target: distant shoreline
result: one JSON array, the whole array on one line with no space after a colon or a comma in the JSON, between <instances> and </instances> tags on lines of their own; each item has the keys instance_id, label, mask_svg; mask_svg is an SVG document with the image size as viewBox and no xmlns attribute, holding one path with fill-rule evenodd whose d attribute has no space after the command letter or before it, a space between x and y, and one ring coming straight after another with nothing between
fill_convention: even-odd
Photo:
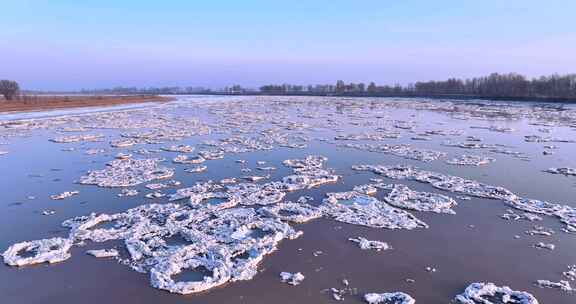
<instances>
[{"instance_id":1,"label":"distant shoreline","mask_svg":"<svg viewBox=\"0 0 576 304\"><path fill-rule=\"evenodd\" d=\"M457 100L482 100L503 101L536 102L559 103L576 103L576 98L552 97L540 96L542 97L525 97L503 96L493 96L471 95L447 94L428 95L424 94L373 94L351 93L334 94L334 93L321 94L299 93L263 93L257 92L235 93L212 92L208 93L194 93L194 95L236 96L308 96L331 97L346 97L387 98L427 98L434 99ZM172 95L176 96L181 94L164 94L167 95Z\"/></svg>"},{"instance_id":2,"label":"distant shoreline","mask_svg":"<svg viewBox=\"0 0 576 304\"><path fill-rule=\"evenodd\" d=\"M170 97L154 95L110 95L106 96L98 95L89 96L73 95L53 96L38 95L34 96L24 96L19 99L8 101L0 98L0 113L6 113L29 112L62 109L119 105L155 102L166 102L174 100L174 97Z\"/></svg>"}]
</instances>

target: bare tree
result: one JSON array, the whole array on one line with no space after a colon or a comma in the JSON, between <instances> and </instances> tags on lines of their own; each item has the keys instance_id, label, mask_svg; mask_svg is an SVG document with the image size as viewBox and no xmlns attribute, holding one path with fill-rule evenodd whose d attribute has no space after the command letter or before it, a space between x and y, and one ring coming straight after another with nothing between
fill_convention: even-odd
<instances>
[{"instance_id":1,"label":"bare tree","mask_svg":"<svg viewBox=\"0 0 576 304\"><path fill-rule=\"evenodd\" d=\"M18 84L16 81L8 80L0 80L0 93L4 96L6 100L12 100L18 93L20 89Z\"/></svg>"}]
</instances>

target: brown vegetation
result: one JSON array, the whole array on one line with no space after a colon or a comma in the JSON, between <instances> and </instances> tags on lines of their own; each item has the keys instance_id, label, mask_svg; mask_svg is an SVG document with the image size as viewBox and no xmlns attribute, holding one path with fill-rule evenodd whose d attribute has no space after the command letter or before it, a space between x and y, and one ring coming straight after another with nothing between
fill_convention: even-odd
<instances>
[{"instance_id":1,"label":"brown vegetation","mask_svg":"<svg viewBox=\"0 0 576 304\"><path fill-rule=\"evenodd\" d=\"M13 100L5 100L0 97L0 112L7 112L32 111L69 108L99 106L106 106L137 103L154 102L164 102L172 100L174 98L154 95L141 95L119 96L47 96L37 95L33 96L25 95Z\"/></svg>"}]
</instances>

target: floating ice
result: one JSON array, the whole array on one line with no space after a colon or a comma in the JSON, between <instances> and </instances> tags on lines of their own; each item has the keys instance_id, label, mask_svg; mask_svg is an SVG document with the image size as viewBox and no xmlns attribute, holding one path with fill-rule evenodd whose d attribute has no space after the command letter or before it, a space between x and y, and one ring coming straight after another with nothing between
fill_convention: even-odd
<instances>
[{"instance_id":1,"label":"floating ice","mask_svg":"<svg viewBox=\"0 0 576 304\"><path fill-rule=\"evenodd\" d=\"M404 158L417 160L427 162L433 161L446 156L445 152L424 149L412 148L410 145L404 144L391 145L387 144L347 144L343 147L354 148L360 150L389 154L400 157Z\"/></svg>"},{"instance_id":2,"label":"floating ice","mask_svg":"<svg viewBox=\"0 0 576 304\"><path fill-rule=\"evenodd\" d=\"M54 263L66 260L70 257L69 250L72 245L72 240L57 237L55 238L30 241L18 243L11 246L3 253L4 262L9 265L14 266L21 266L48 262L49 263ZM21 256L25 253L30 253L33 255L28 257Z\"/></svg>"},{"instance_id":3,"label":"floating ice","mask_svg":"<svg viewBox=\"0 0 576 304\"><path fill-rule=\"evenodd\" d=\"M547 136L545 137L538 135L529 135L525 136L525 141L528 142L543 143L547 142L566 143L576 143L576 141L568 139L551 137Z\"/></svg>"},{"instance_id":4,"label":"floating ice","mask_svg":"<svg viewBox=\"0 0 576 304\"><path fill-rule=\"evenodd\" d=\"M539 302L534 296L527 292L513 290L507 286L500 287L492 283L472 283L465 289L464 293L456 296L455 301L461 304L488 304L507 303L530 304L538 304Z\"/></svg>"},{"instance_id":5,"label":"floating ice","mask_svg":"<svg viewBox=\"0 0 576 304\"><path fill-rule=\"evenodd\" d=\"M539 216L531 213L525 212L520 214L516 213L513 209L509 209L500 217L507 220L522 220L535 221L539 221L544 220Z\"/></svg>"},{"instance_id":6,"label":"floating ice","mask_svg":"<svg viewBox=\"0 0 576 304\"><path fill-rule=\"evenodd\" d=\"M576 265L569 265L567 271L563 272L563 275L568 279L573 281L576 280Z\"/></svg>"},{"instance_id":7,"label":"floating ice","mask_svg":"<svg viewBox=\"0 0 576 304\"><path fill-rule=\"evenodd\" d=\"M79 182L82 184L90 184L97 185L101 187L122 187L133 186L158 179L170 178L174 173L174 169L159 166L160 159L118 159L109 162L106 169L93 171L89 171L87 175L81 177Z\"/></svg>"},{"instance_id":8,"label":"floating ice","mask_svg":"<svg viewBox=\"0 0 576 304\"><path fill-rule=\"evenodd\" d=\"M49 215L53 215L57 212L55 210L49 209L47 210L43 210L41 214L44 215L48 216Z\"/></svg>"},{"instance_id":9,"label":"floating ice","mask_svg":"<svg viewBox=\"0 0 576 304\"><path fill-rule=\"evenodd\" d=\"M184 169L185 172L190 173L200 173L204 172L208 170L208 167L205 165L199 165L195 166Z\"/></svg>"},{"instance_id":10,"label":"floating ice","mask_svg":"<svg viewBox=\"0 0 576 304\"><path fill-rule=\"evenodd\" d=\"M115 249L101 249L97 250L90 250L86 251L86 253L95 257L100 258L115 257L119 256L119 252Z\"/></svg>"},{"instance_id":11,"label":"floating ice","mask_svg":"<svg viewBox=\"0 0 576 304\"><path fill-rule=\"evenodd\" d=\"M238 182L238 181L235 177L231 177L229 178L224 178L220 180L220 183L223 184L234 184Z\"/></svg>"},{"instance_id":12,"label":"floating ice","mask_svg":"<svg viewBox=\"0 0 576 304\"><path fill-rule=\"evenodd\" d=\"M172 292L184 294L199 292L234 281L252 279L257 273L257 267L264 257L275 250L281 240L298 238L302 233L296 231L283 221L302 222L322 216L321 209L301 203L282 203L272 206L282 200L286 192L308 187L305 182L298 187L286 182L272 182L260 185L248 183L224 186L205 181L188 188L180 189L170 196L170 200L189 199L189 204L175 204L171 203L143 205L118 214L91 214L66 220L62 225L70 229L69 239L57 239L65 245L47 250L44 245L53 239L34 241L30 244L41 244L36 247L25 243L13 245L4 256L7 264L26 264L31 262L12 262L23 247L30 251L38 247L39 261L58 261L69 257L68 250L73 244L83 244L88 241L101 242L112 240L123 240L129 254L129 258L120 258L115 251L100 250L88 251L95 256L115 256L117 260L137 271L150 273L151 286ZM325 173L324 160L317 162L311 157L294 167L294 173L309 176L316 176L318 172ZM198 268L206 269L209 274L199 281L177 282L175 275L186 270L194 271ZM269 205L257 211L251 208L234 208L238 205ZM138 160L115 160L111 170L118 170L115 166L119 162L132 164ZM167 184L148 184L148 188L162 188ZM294 283L301 280L300 275L296 274ZM117 174L101 174L92 178ZM155 159L151 164L158 166ZM145 179L137 176L138 181ZM133 176L128 174L128 180ZM313 183L313 178L307 181Z\"/></svg>"},{"instance_id":13,"label":"floating ice","mask_svg":"<svg viewBox=\"0 0 576 304\"><path fill-rule=\"evenodd\" d=\"M385 201L391 205L401 208L422 211L451 214L456 214L451 208L457 206L457 202L453 199L447 196L440 194L428 192L420 192L411 190L407 186L400 184L394 184L389 194L385 197Z\"/></svg>"},{"instance_id":14,"label":"floating ice","mask_svg":"<svg viewBox=\"0 0 576 304\"><path fill-rule=\"evenodd\" d=\"M318 169L322 168L327 160L327 158L322 156L308 156L304 159L290 159L283 161L284 165L292 168L298 172L300 170L305 170L313 168Z\"/></svg>"},{"instance_id":15,"label":"floating ice","mask_svg":"<svg viewBox=\"0 0 576 304\"><path fill-rule=\"evenodd\" d=\"M251 182L257 182L262 180L267 179L271 176L268 175L264 176L252 175L245 175L247 176L243 176L240 178L247 180Z\"/></svg>"},{"instance_id":16,"label":"floating ice","mask_svg":"<svg viewBox=\"0 0 576 304\"><path fill-rule=\"evenodd\" d=\"M576 170L575 168L571 168L566 167L562 168L550 168L544 171L546 172L554 174L560 174L568 176L576 176Z\"/></svg>"},{"instance_id":17,"label":"floating ice","mask_svg":"<svg viewBox=\"0 0 576 304\"><path fill-rule=\"evenodd\" d=\"M56 200L62 200L69 197L76 195L77 195L81 192L77 191L66 191L59 194L53 195L50 196L51 199Z\"/></svg>"},{"instance_id":18,"label":"floating ice","mask_svg":"<svg viewBox=\"0 0 576 304\"><path fill-rule=\"evenodd\" d=\"M110 142L110 146L116 148L124 148L131 147L138 143L136 140L130 139L123 139L119 140L114 140Z\"/></svg>"},{"instance_id":19,"label":"floating ice","mask_svg":"<svg viewBox=\"0 0 576 304\"><path fill-rule=\"evenodd\" d=\"M57 137L49 140L56 143L70 143L86 141L97 141L103 138L105 136L101 134L87 134L85 135L74 135Z\"/></svg>"},{"instance_id":20,"label":"floating ice","mask_svg":"<svg viewBox=\"0 0 576 304\"><path fill-rule=\"evenodd\" d=\"M85 154L88 155L94 155L104 153L107 151L104 149L89 149L85 151Z\"/></svg>"},{"instance_id":21,"label":"floating ice","mask_svg":"<svg viewBox=\"0 0 576 304\"><path fill-rule=\"evenodd\" d=\"M298 272L297 273L281 272L280 275L282 282L284 282L294 286L299 285L305 278L305 277L302 273Z\"/></svg>"},{"instance_id":22,"label":"floating ice","mask_svg":"<svg viewBox=\"0 0 576 304\"><path fill-rule=\"evenodd\" d=\"M561 291L570 292L574 291L569 281L561 280L559 282L555 282L547 280L536 280L536 285L542 288L549 288L560 289Z\"/></svg>"},{"instance_id":23,"label":"floating ice","mask_svg":"<svg viewBox=\"0 0 576 304\"><path fill-rule=\"evenodd\" d=\"M249 183L238 183L240 184L227 185L227 191L233 193L239 197L240 197L240 203L244 205L269 205L277 203L281 201L286 194L280 187L283 185L276 183L270 183L262 185L255 184Z\"/></svg>"},{"instance_id":24,"label":"floating ice","mask_svg":"<svg viewBox=\"0 0 576 304\"><path fill-rule=\"evenodd\" d=\"M154 191L156 192L152 192L145 195L146 198L150 199L154 199L161 198L166 196L167 195L159 191Z\"/></svg>"},{"instance_id":25,"label":"floating ice","mask_svg":"<svg viewBox=\"0 0 576 304\"><path fill-rule=\"evenodd\" d=\"M79 217L65 221L63 225L71 229L69 239L58 238L21 243L11 246L4 254L5 262L10 265L24 265L32 263L63 261L69 257L68 251L74 241L82 242L87 241L101 242L112 240L124 239L131 258L123 261L135 270L151 273L151 284L155 287L178 293L190 293L202 291L232 281L251 279L256 273L256 267L265 255L275 250L278 243L285 238L293 239L301 235L289 226L275 219L259 217L253 209L227 209L213 213L207 208L194 209L178 204L154 204L140 206L118 214L104 214ZM201 266L211 271L212 275L199 282L175 282L171 277L185 269L193 269ZM186 242L181 245L172 245L167 242L171 237L181 235ZM22 258L18 253L23 250L37 253L34 257ZM110 227L97 228L104 223L114 224ZM96 251L97 256L105 253Z\"/></svg>"},{"instance_id":26,"label":"floating ice","mask_svg":"<svg viewBox=\"0 0 576 304\"><path fill-rule=\"evenodd\" d=\"M224 158L224 152L222 151L199 151L198 154L203 158L207 160L213 160L220 159Z\"/></svg>"},{"instance_id":27,"label":"floating ice","mask_svg":"<svg viewBox=\"0 0 576 304\"><path fill-rule=\"evenodd\" d=\"M542 226L534 226L534 228L532 230L526 231L526 234L528 234L532 236L536 235L541 236L550 236L554 234L554 231L551 229L546 228Z\"/></svg>"},{"instance_id":28,"label":"floating ice","mask_svg":"<svg viewBox=\"0 0 576 304\"><path fill-rule=\"evenodd\" d=\"M302 223L318 218L322 216L322 212L317 208L306 204L300 203L287 202L285 203L279 203L275 205L270 206L266 206L258 210L258 212L264 215L278 218L284 221L288 221L298 223Z\"/></svg>"},{"instance_id":29,"label":"floating ice","mask_svg":"<svg viewBox=\"0 0 576 304\"><path fill-rule=\"evenodd\" d=\"M273 171L277 169L276 167L270 166L267 166L263 167L257 167L258 170L265 171Z\"/></svg>"},{"instance_id":30,"label":"floating ice","mask_svg":"<svg viewBox=\"0 0 576 304\"><path fill-rule=\"evenodd\" d=\"M184 164L199 164L204 162L205 160L203 157L199 156L191 157L187 155L178 155L173 159L173 163Z\"/></svg>"},{"instance_id":31,"label":"floating ice","mask_svg":"<svg viewBox=\"0 0 576 304\"><path fill-rule=\"evenodd\" d=\"M427 228L428 226L411 214L407 212L389 205L373 197L353 191L350 192L328 193L328 196L320 207L325 214L337 221L376 228L401 229Z\"/></svg>"},{"instance_id":32,"label":"floating ice","mask_svg":"<svg viewBox=\"0 0 576 304\"><path fill-rule=\"evenodd\" d=\"M171 145L173 146L165 147L160 148L165 151L172 152L187 153L191 153L194 151L194 147L187 145Z\"/></svg>"},{"instance_id":33,"label":"floating ice","mask_svg":"<svg viewBox=\"0 0 576 304\"><path fill-rule=\"evenodd\" d=\"M190 199L190 205L195 208L221 209L231 208L239 204L241 200L239 196L232 193L220 192L203 192L201 193L197 193L191 194Z\"/></svg>"},{"instance_id":34,"label":"floating ice","mask_svg":"<svg viewBox=\"0 0 576 304\"><path fill-rule=\"evenodd\" d=\"M380 132L369 134L368 133L362 134L340 134L334 137L335 140L368 140L379 141L387 139L396 139L400 138L400 133L395 131L378 131Z\"/></svg>"},{"instance_id":35,"label":"floating ice","mask_svg":"<svg viewBox=\"0 0 576 304\"><path fill-rule=\"evenodd\" d=\"M125 188L120 191L122 192L117 195L120 197L126 197L135 196L139 194L138 190L134 189L127 189Z\"/></svg>"},{"instance_id":36,"label":"floating ice","mask_svg":"<svg viewBox=\"0 0 576 304\"><path fill-rule=\"evenodd\" d=\"M495 161L495 159L487 157L475 155L468 155L466 154L447 160L446 163L454 165L475 166L487 165Z\"/></svg>"},{"instance_id":37,"label":"floating ice","mask_svg":"<svg viewBox=\"0 0 576 304\"><path fill-rule=\"evenodd\" d=\"M354 170L363 171L369 171L393 179L405 179L418 181L424 183L428 183L434 187L446 191L483 198L503 200L507 204L516 209L532 213L554 216L560 219L560 221L566 224L565 230L571 232L576 232L576 208L569 206L520 197L509 190L502 187L492 186L459 177L421 170L406 166L384 166L358 165L353 167Z\"/></svg>"},{"instance_id":38,"label":"floating ice","mask_svg":"<svg viewBox=\"0 0 576 304\"><path fill-rule=\"evenodd\" d=\"M481 149L496 148L496 146L494 145L488 144L484 144L473 142L452 142L448 141L442 143L443 146L460 148L467 149Z\"/></svg>"},{"instance_id":39,"label":"floating ice","mask_svg":"<svg viewBox=\"0 0 576 304\"><path fill-rule=\"evenodd\" d=\"M537 248L552 250L556 249L554 244L540 242L534 245Z\"/></svg>"},{"instance_id":40,"label":"floating ice","mask_svg":"<svg viewBox=\"0 0 576 304\"><path fill-rule=\"evenodd\" d=\"M402 292L393 292L391 293L380 293L382 294L374 293L369 293L364 295L364 299L367 303L372 304L387 304L391 303L396 304L415 304L416 302L414 298L407 294Z\"/></svg>"},{"instance_id":41,"label":"floating ice","mask_svg":"<svg viewBox=\"0 0 576 304\"><path fill-rule=\"evenodd\" d=\"M231 279L231 267L226 263L230 258L229 253L223 249L223 247L206 248L202 246L182 248L166 258L160 259L158 263L151 269L150 274L151 285L157 288L166 290L172 293L187 294L201 292L226 283ZM171 277L187 269L194 269L198 267L203 267L211 272L211 276L204 276L201 281L195 281L177 282Z\"/></svg>"},{"instance_id":42,"label":"floating ice","mask_svg":"<svg viewBox=\"0 0 576 304\"><path fill-rule=\"evenodd\" d=\"M349 238L350 241L357 243L359 247L363 250L377 250L375 251L387 250L391 249L391 248L388 243L380 241L366 240L368 239L361 237L357 237L359 238Z\"/></svg>"}]
</instances>

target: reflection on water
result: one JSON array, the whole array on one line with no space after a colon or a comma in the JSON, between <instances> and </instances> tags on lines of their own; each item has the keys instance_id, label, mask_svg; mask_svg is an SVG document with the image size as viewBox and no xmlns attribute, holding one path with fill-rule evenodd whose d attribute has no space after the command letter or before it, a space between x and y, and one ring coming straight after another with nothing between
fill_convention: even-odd
<instances>
[{"instance_id":1,"label":"reflection on water","mask_svg":"<svg viewBox=\"0 0 576 304\"><path fill-rule=\"evenodd\" d=\"M439 102L422 99L242 97L194 98L158 105L108 109L104 112L67 111L40 115L0 116L0 121L45 117L28 124L0 123L0 151L9 152L0 156L2 195L0 208L0 251L19 241L68 236L60 224L66 219L92 213L117 213L143 204L167 202L167 197L148 199L146 183L130 187L139 191L139 195L120 197L121 189L75 184L89 170L101 170L120 153L133 154L133 158L165 158L164 166L175 168L173 179L182 182L181 186L155 190L167 194L202 181L248 176L270 176L259 183L279 181L293 172L281 163L287 159L301 159L309 155L327 156L329 167L342 177L338 182L286 194L284 201L295 201L304 194L313 198L308 204L318 206L329 192L351 191L355 186L364 185L381 176L352 170L353 165L407 165L504 187L522 196L575 207L575 177L543 172L550 168L576 168L576 144L560 140L576 140L576 116L571 105L560 110L535 104L505 103L495 106L469 102ZM39 265L20 268L0 266L0 302L5 303L45 303L47 299L61 303L83 302L164 303L324 303L332 301L329 288L341 288L343 278L360 293L344 297L347 303L362 303L362 293L400 291L408 293L420 303L446 303L472 282L492 282L532 293L541 303L572 304L575 296L558 290L537 288L533 282L540 279L559 281L569 265L576 264L576 235L561 232L564 225L551 216L537 222L501 219L509 207L499 200L473 198L459 201L455 215L408 211L428 225L429 229L401 230L376 229L337 222L324 218L293 226L305 233L301 238L281 242L278 250L265 258L254 280L230 283L203 293L188 296L172 295L150 287L148 275L134 272L110 259L97 259L84 253L91 249L110 248L109 244L91 243L71 249L72 259L55 265ZM186 173L189 166L170 162L179 154L159 149L180 144L194 146L196 151L224 151L224 158L204 161L209 170L203 173ZM443 151L447 155L428 162L395 154L348 148L348 143L378 145L410 144L410 148ZM362 251L347 239L358 236L388 242L394 249L383 252ZM493 158L494 162L478 166L451 165L445 161L470 154ZM96 133L105 135L100 141L82 141L64 144L52 143L49 139L61 136ZM383 179L385 183L404 184L416 191L435 192L457 198L452 194L415 181ZM281 283L278 274L283 271L303 273L307 278L297 288ZM197 281L210 274L200 268L183 271L174 281ZM491 148L465 148L446 145L446 141L476 144L478 139ZM555 231L551 236L528 235L536 224ZM50 195L79 189L80 194L63 200L51 200ZM166 246L186 245L187 241L177 235L164 238ZM352 200L340 200L343 205L370 203L369 196L359 196ZM128 147L112 148L110 142L128 138L134 143ZM556 250L539 250L533 246L540 242L556 244ZM222 205L227 199L211 198L201 203L214 206ZM255 229L248 232L251 237L265 236L265 231ZM526 142L525 136L540 135L541 142ZM263 172L256 167L273 166L278 170ZM114 222L107 222L94 228L114 228ZM82 127L81 131L65 131L65 127ZM55 210L54 215L41 215L45 210ZM425 267L435 267L437 272L427 272ZM289 148L297 144L307 148Z\"/></svg>"}]
</instances>

